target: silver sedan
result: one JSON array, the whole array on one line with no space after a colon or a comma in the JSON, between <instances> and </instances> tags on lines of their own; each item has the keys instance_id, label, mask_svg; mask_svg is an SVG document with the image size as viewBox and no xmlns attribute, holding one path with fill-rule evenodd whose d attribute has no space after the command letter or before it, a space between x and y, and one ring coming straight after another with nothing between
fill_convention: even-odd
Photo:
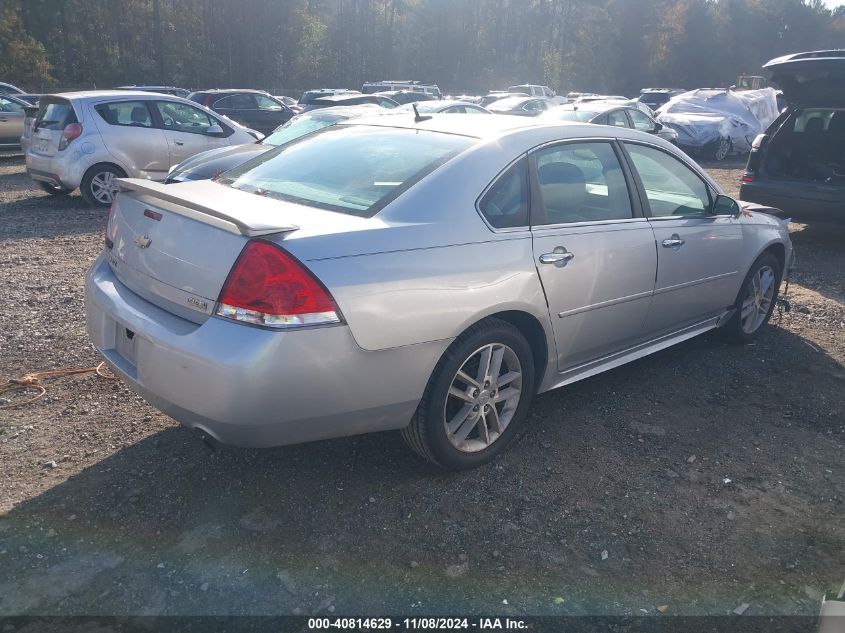
<instances>
[{"instance_id":1,"label":"silver sedan","mask_svg":"<svg viewBox=\"0 0 845 633\"><path fill-rule=\"evenodd\" d=\"M103 252L90 269L86 284L87 326L91 340L113 369L139 393L170 416L221 441L244 446L279 445L400 428L409 446L427 460L448 468L472 468L500 454L524 427L532 396L597 374L718 327L734 341L756 338L771 314L792 249L785 223L758 208L748 209L724 195L714 181L671 144L648 134L620 128L580 124L546 124L518 117L437 115L419 121L411 114L357 120L337 125L265 153L215 180L167 185L126 178L111 211Z\"/></svg>"}]
</instances>

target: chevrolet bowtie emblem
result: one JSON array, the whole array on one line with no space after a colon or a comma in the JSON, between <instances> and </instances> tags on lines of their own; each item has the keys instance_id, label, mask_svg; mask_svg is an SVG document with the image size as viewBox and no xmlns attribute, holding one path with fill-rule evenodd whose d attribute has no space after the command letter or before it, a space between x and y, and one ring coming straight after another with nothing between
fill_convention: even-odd
<instances>
[{"instance_id":1,"label":"chevrolet bowtie emblem","mask_svg":"<svg viewBox=\"0 0 845 633\"><path fill-rule=\"evenodd\" d=\"M144 249L150 246L152 240L146 235L139 235L135 238L134 242L138 248Z\"/></svg>"}]
</instances>

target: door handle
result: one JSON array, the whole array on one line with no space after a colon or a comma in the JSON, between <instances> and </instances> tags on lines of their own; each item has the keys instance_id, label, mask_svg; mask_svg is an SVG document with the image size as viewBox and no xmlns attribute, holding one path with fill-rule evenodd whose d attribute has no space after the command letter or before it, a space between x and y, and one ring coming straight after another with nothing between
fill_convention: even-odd
<instances>
[{"instance_id":1,"label":"door handle","mask_svg":"<svg viewBox=\"0 0 845 633\"><path fill-rule=\"evenodd\" d=\"M685 244L685 240L681 239L678 234L674 234L668 239L664 239L662 242L662 246L665 248L672 248L677 250Z\"/></svg>"},{"instance_id":2,"label":"door handle","mask_svg":"<svg viewBox=\"0 0 845 633\"><path fill-rule=\"evenodd\" d=\"M8 120L8 119L4 117L5 118L0 118L0 122L7 122Z\"/></svg>"},{"instance_id":3,"label":"door handle","mask_svg":"<svg viewBox=\"0 0 845 633\"><path fill-rule=\"evenodd\" d=\"M551 253L542 254L539 258L540 263L545 264L555 264L563 262L567 262L571 260L575 257L574 253L568 252L562 249L562 247L558 247Z\"/></svg>"},{"instance_id":4,"label":"door handle","mask_svg":"<svg viewBox=\"0 0 845 633\"><path fill-rule=\"evenodd\" d=\"M174 140L175 145L179 146L183 146L184 144L184 142L180 140L176 140L175 142Z\"/></svg>"}]
</instances>

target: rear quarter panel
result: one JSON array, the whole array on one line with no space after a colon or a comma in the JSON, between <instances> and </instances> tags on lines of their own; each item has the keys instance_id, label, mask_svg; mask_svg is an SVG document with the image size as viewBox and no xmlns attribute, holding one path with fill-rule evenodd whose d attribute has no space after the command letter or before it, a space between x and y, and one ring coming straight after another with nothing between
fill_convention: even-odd
<instances>
[{"instance_id":1,"label":"rear quarter panel","mask_svg":"<svg viewBox=\"0 0 845 633\"><path fill-rule=\"evenodd\" d=\"M789 235L787 222L776 217L760 212L749 210L743 210L740 214L739 218L742 228L744 245L743 256L739 269L742 274L738 278L737 292L752 264L765 250L782 248L785 268L788 268L792 255L792 245Z\"/></svg>"},{"instance_id":2,"label":"rear quarter panel","mask_svg":"<svg viewBox=\"0 0 845 633\"><path fill-rule=\"evenodd\" d=\"M531 237L526 235L490 241L388 252L344 258L309 261L308 265L331 290L358 344L366 350L377 350L438 340L453 339L475 322L491 314L507 310L517 310L529 313L543 323L548 320L545 298L533 261Z\"/></svg>"}]
</instances>

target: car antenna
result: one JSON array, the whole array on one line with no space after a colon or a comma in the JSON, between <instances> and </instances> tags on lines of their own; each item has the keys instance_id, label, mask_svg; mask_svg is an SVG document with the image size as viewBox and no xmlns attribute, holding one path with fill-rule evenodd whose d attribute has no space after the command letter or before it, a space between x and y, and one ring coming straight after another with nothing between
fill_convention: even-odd
<instances>
[{"instance_id":1,"label":"car antenna","mask_svg":"<svg viewBox=\"0 0 845 633\"><path fill-rule=\"evenodd\" d=\"M415 122L417 123L428 120L433 118L430 116L426 116L420 115L419 110L418 112L416 101L411 104L415 114Z\"/></svg>"}]
</instances>

